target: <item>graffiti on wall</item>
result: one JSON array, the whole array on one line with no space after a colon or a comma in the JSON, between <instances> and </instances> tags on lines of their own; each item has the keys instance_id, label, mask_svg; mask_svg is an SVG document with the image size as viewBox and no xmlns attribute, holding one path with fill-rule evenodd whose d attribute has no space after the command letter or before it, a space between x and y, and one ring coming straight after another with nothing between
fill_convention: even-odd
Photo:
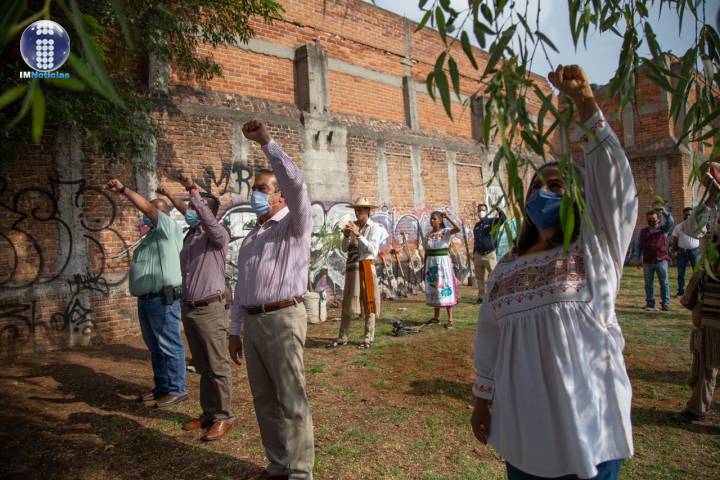
<instances>
[{"instance_id":1,"label":"graffiti on wall","mask_svg":"<svg viewBox=\"0 0 720 480\"><path fill-rule=\"evenodd\" d=\"M371 218L386 230L387 236L380 248L380 254L376 264L379 279L386 297L394 298L422 291L424 287L422 275L422 246L425 235L430 229L430 211L398 212L386 206L374 213ZM354 216L354 212L347 202L312 202L313 233L311 243L311 262L309 274L309 286L316 291L328 290L337 295L342 292L344 285L346 255L341 250L338 240L339 224L345 218ZM242 241L255 226L256 217L248 204L241 204L227 211L221 220L231 233L227 274L233 286L237 267L235 262ZM461 282L466 282L471 273L472 225L467 225L460 216L452 217L464 229L455 236L451 249L456 275ZM329 249L328 242L333 242Z\"/></svg>"},{"instance_id":2,"label":"graffiti on wall","mask_svg":"<svg viewBox=\"0 0 720 480\"><path fill-rule=\"evenodd\" d=\"M116 220L117 207L110 195L100 187L88 185L84 180L62 180L50 177L46 186L25 188L12 192L8 179L0 177L0 283L0 289L13 292L8 302L0 301L0 356L32 339L41 328L46 333L69 331L86 332L93 327L91 301L92 296L108 297L111 287L121 284L127 276L127 268L117 268L121 273L110 278L106 275L111 259L110 245L126 251L127 245L123 237L113 226ZM39 314L37 295L47 287L60 292L64 305L45 319ZM60 210L60 191L66 194L79 213L77 219L68 219ZM87 255L85 273L78 273L72 259L77 256L80 241L85 243ZM84 204L94 208L83 209ZM123 261L129 266L129 258Z\"/></svg>"}]
</instances>

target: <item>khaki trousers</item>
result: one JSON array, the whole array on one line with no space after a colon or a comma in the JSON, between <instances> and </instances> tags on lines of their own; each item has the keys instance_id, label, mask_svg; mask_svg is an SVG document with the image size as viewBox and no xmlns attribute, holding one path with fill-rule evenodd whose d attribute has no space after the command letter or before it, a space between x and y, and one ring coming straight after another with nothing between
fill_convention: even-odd
<instances>
[{"instance_id":1,"label":"khaki trousers","mask_svg":"<svg viewBox=\"0 0 720 480\"><path fill-rule=\"evenodd\" d=\"M202 418L209 421L232 420L233 416L231 409L231 370L227 345L228 327L228 317L224 302L220 301L206 306L192 308L183 304L182 311L182 320L192 357L192 362L201 377L200 386L200 401L203 412Z\"/></svg>"},{"instance_id":2,"label":"khaki trousers","mask_svg":"<svg viewBox=\"0 0 720 480\"><path fill-rule=\"evenodd\" d=\"M476 279L478 284L478 296L484 299L486 292L485 293L488 276L496 266L497 263L496 253L495 251L485 254L473 253L473 263L474 263Z\"/></svg>"},{"instance_id":3,"label":"khaki trousers","mask_svg":"<svg viewBox=\"0 0 720 480\"><path fill-rule=\"evenodd\" d=\"M270 464L267 468L269 475L289 474L290 479L311 479L314 462L314 440L312 420L305 387L303 351L306 336L307 320L306 312L302 304L262 314L244 316L244 351L248 376L256 414L264 447Z\"/></svg>"},{"instance_id":4,"label":"khaki trousers","mask_svg":"<svg viewBox=\"0 0 720 480\"><path fill-rule=\"evenodd\" d=\"M366 314L365 317L364 342L372 344L374 342L376 315L374 314ZM343 314L341 318L341 323L340 328L339 337L345 344L348 340L351 323L354 316Z\"/></svg>"},{"instance_id":5,"label":"khaki trousers","mask_svg":"<svg viewBox=\"0 0 720 480\"><path fill-rule=\"evenodd\" d=\"M707 367L704 356L702 352L693 354L693 363L691 371L692 373L690 383L692 390L691 396L686 405L687 410L696 415L701 416L705 415L709 409L711 405L713 397L718 369Z\"/></svg>"}]
</instances>

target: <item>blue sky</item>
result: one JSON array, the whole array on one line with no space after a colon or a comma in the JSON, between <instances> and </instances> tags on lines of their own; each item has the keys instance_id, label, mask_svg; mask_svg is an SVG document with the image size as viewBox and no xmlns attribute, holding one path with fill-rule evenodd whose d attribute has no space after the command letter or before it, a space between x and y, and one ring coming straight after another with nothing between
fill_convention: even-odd
<instances>
[{"instance_id":1,"label":"blue sky","mask_svg":"<svg viewBox=\"0 0 720 480\"><path fill-rule=\"evenodd\" d=\"M597 34L588 37L586 50L581 44L575 52L570 33L567 9L567 0L530 0L530 11L534 12L538 1L541 1L540 29L549 36L558 49L560 54L548 49L550 60L554 64L578 64L584 67L593 83L602 84L607 83L616 69L618 57L622 43L622 39L611 33L601 35ZM678 54L684 53L695 37L695 26L689 19L689 13L684 20L682 32L678 32L678 19L674 12L670 12L666 6L658 20L658 7L650 12L651 24L663 49ZM423 13L418 7L418 0L375 0L375 5L419 22ZM537 74L546 75L550 67L543 55L537 55L532 68ZM720 0L708 0L707 5L707 14L709 19L717 18ZM458 12L467 8L467 0L450 0L453 6ZM643 45L640 54L648 54L647 48ZM525 1L519 0L517 5L525 5Z\"/></svg>"}]
</instances>

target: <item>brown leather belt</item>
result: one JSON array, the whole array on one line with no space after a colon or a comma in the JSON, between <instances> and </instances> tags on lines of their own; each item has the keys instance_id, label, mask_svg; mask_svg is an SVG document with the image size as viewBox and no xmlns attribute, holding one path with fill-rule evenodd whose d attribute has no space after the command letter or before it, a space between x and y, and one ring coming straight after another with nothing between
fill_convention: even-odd
<instances>
[{"instance_id":1,"label":"brown leather belt","mask_svg":"<svg viewBox=\"0 0 720 480\"><path fill-rule=\"evenodd\" d=\"M298 296L291 299L262 305L252 306L242 306L243 310L248 314L255 315L263 313L267 313L292 306L301 303L302 303L303 296Z\"/></svg>"},{"instance_id":2,"label":"brown leather belt","mask_svg":"<svg viewBox=\"0 0 720 480\"><path fill-rule=\"evenodd\" d=\"M184 300L183 303L190 308L194 308L206 306L224 300L225 296L224 294L217 294L217 295L210 297L201 300L195 301Z\"/></svg>"}]
</instances>

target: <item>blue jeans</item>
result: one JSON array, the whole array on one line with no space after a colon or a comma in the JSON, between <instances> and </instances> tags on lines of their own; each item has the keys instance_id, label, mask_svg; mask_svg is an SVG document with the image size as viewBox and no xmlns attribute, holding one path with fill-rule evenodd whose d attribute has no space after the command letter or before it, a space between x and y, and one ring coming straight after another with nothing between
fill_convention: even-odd
<instances>
[{"instance_id":1,"label":"blue jeans","mask_svg":"<svg viewBox=\"0 0 720 480\"><path fill-rule=\"evenodd\" d=\"M138 299L138 312L143 339L150 352L155 384L153 391L157 393L168 393L174 395L182 395L187 393L185 375L186 371L184 346L180 331L180 299L176 300L172 305L163 305L161 296L147 299Z\"/></svg>"},{"instance_id":2,"label":"blue jeans","mask_svg":"<svg viewBox=\"0 0 720 480\"><path fill-rule=\"evenodd\" d=\"M590 479L588 480L615 480L618 478L621 465L624 461L619 459L604 462L596 466L598 474ZM526 473L514 467L510 464L506 462L507 470L507 476L508 480L533 480L546 479L549 477L540 477ZM554 480L578 480L580 477L571 474L560 477L554 477Z\"/></svg>"},{"instance_id":3,"label":"blue jeans","mask_svg":"<svg viewBox=\"0 0 720 480\"><path fill-rule=\"evenodd\" d=\"M655 263L644 263L646 300L646 305L653 308L655 307L654 284L654 275L657 271L661 289L661 302L664 307L669 306L670 298L668 276L668 262L666 261Z\"/></svg>"},{"instance_id":4,"label":"blue jeans","mask_svg":"<svg viewBox=\"0 0 720 480\"><path fill-rule=\"evenodd\" d=\"M700 252L699 249L678 249L678 284L677 295L683 295L685 291L685 278L686 268L689 263L693 269L694 269L699 257Z\"/></svg>"}]
</instances>

